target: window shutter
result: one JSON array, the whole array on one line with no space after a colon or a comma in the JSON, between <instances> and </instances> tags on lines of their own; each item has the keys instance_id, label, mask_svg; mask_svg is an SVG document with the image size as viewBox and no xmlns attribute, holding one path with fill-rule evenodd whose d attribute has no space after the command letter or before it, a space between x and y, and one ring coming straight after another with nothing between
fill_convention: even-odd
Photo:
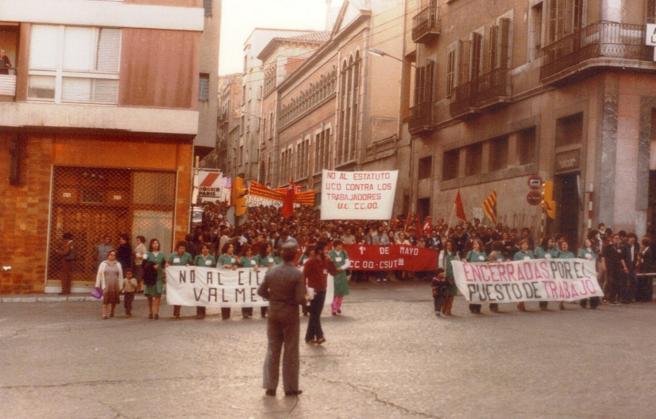
<instances>
[{"instance_id":1,"label":"window shutter","mask_svg":"<svg viewBox=\"0 0 656 419\"><path fill-rule=\"evenodd\" d=\"M428 63L426 71L426 80L425 89L426 101L430 106L433 101L433 91L434 87L433 83L434 81L435 63L431 59Z\"/></svg>"},{"instance_id":2,"label":"window shutter","mask_svg":"<svg viewBox=\"0 0 656 419\"><path fill-rule=\"evenodd\" d=\"M499 39L499 68L508 68L510 60L510 38L511 20L507 18L501 18L499 24L499 32L500 30Z\"/></svg>"},{"instance_id":3,"label":"window shutter","mask_svg":"<svg viewBox=\"0 0 656 419\"><path fill-rule=\"evenodd\" d=\"M488 72L496 68L497 40L497 36L498 28L496 25L492 25L488 30L488 41L486 44L485 56L484 61L484 72Z\"/></svg>"},{"instance_id":4,"label":"window shutter","mask_svg":"<svg viewBox=\"0 0 656 419\"><path fill-rule=\"evenodd\" d=\"M103 73L119 73L120 57L121 31L120 29L102 28L99 33L98 46L96 61L96 70Z\"/></svg>"},{"instance_id":5,"label":"window shutter","mask_svg":"<svg viewBox=\"0 0 656 419\"><path fill-rule=\"evenodd\" d=\"M472 41L471 56L470 60L471 64L471 72L470 79L476 79L480 74L480 63L482 43L482 38L481 34L474 32L472 35Z\"/></svg>"},{"instance_id":6,"label":"window shutter","mask_svg":"<svg viewBox=\"0 0 656 419\"><path fill-rule=\"evenodd\" d=\"M449 98L452 94L454 86L455 70L455 57L456 51L452 50L448 52L447 75L447 95Z\"/></svg>"},{"instance_id":7,"label":"window shutter","mask_svg":"<svg viewBox=\"0 0 656 419\"><path fill-rule=\"evenodd\" d=\"M465 41L461 40L459 43L459 61L458 76L457 85L463 85L469 81L470 69L470 65L471 41Z\"/></svg>"}]
</instances>

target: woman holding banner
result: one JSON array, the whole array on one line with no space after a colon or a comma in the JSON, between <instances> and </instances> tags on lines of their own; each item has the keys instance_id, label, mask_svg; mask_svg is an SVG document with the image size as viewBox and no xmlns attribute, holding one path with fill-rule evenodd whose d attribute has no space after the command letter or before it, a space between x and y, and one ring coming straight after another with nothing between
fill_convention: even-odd
<instances>
[{"instance_id":1,"label":"woman holding banner","mask_svg":"<svg viewBox=\"0 0 656 419\"><path fill-rule=\"evenodd\" d=\"M592 241L587 237L584 242L584 246L578 250L577 254L577 258L595 262L594 263L598 273L600 271L599 269L598 256L593 247ZM579 302L582 308L588 308L588 301L591 309L595 309L599 306L600 301L599 297L593 297L588 299L583 299Z\"/></svg>"},{"instance_id":2,"label":"woman holding banner","mask_svg":"<svg viewBox=\"0 0 656 419\"><path fill-rule=\"evenodd\" d=\"M244 268L257 269L257 262L255 257L253 254L253 250L251 246L245 245L242 249L242 253L239 259L239 265ZM242 307L242 315L244 319L250 319L253 315L253 307ZM264 312L262 317L265 317L266 313Z\"/></svg>"},{"instance_id":3,"label":"woman holding banner","mask_svg":"<svg viewBox=\"0 0 656 419\"><path fill-rule=\"evenodd\" d=\"M560 241L559 248L560 250L558 254L558 259L574 259L577 257L570 251L569 250L569 245L567 241L563 239L563 240ZM559 306L560 310L565 310L565 306L563 301L560 301Z\"/></svg>"},{"instance_id":4,"label":"woman holding banner","mask_svg":"<svg viewBox=\"0 0 656 419\"><path fill-rule=\"evenodd\" d=\"M214 256L210 252L210 246L206 243L201 244L201 253L196 256L194 260L194 265L198 267L204 267L211 268L216 265L216 260ZM206 312L206 307L202 306L196 306L196 318L201 319L205 318Z\"/></svg>"},{"instance_id":5,"label":"woman holding banner","mask_svg":"<svg viewBox=\"0 0 656 419\"><path fill-rule=\"evenodd\" d=\"M237 259L234 253L235 248L233 243L229 242L224 245L222 249L222 253L219 257L217 267L225 269L230 269L234 270L237 269ZM231 310L228 306L228 308L221 308L221 315L223 320L230 319L231 314Z\"/></svg>"},{"instance_id":6,"label":"woman holding banner","mask_svg":"<svg viewBox=\"0 0 656 419\"><path fill-rule=\"evenodd\" d=\"M529 240L525 238L521 240L519 244L520 246L520 250L514 254L513 259L514 261L531 260L535 258L534 253L530 249L530 244ZM526 312L525 302L520 302L517 306L518 311L522 312ZM541 307L544 302L540 302Z\"/></svg>"},{"instance_id":7,"label":"woman holding banner","mask_svg":"<svg viewBox=\"0 0 656 419\"><path fill-rule=\"evenodd\" d=\"M485 252L483 249L483 242L479 239L474 239L472 243L472 249L467 254L465 258L466 261L472 263L482 263L486 261L487 257ZM482 304L469 304L469 309L472 314L481 314Z\"/></svg>"},{"instance_id":8,"label":"woman holding banner","mask_svg":"<svg viewBox=\"0 0 656 419\"><path fill-rule=\"evenodd\" d=\"M454 274L452 265L452 261L456 260L460 260L459 256L456 250L455 241L449 238L446 243L444 250L440 253L438 267L444 270L446 279L449 284L449 289L441 312L446 316L451 316L451 312L454 299L458 292L455 282Z\"/></svg>"},{"instance_id":9,"label":"woman holding banner","mask_svg":"<svg viewBox=\"0 0 656 419\"><path fill-rule=\"evenodd\" d=\"M534 249L534 255L536 259L554 259L558 257L559 251L555 238L544 238L540 246ZM540 309L544 311L548 309L548 302L544 301L540 301L539 304Z\"/></svg>"},{"instance_id":10,"label":"woman holding banner","mask_svg":"<svg viewBox=\"0 0 656 419\"><path fill-rule=\"evenodd\" d=\"M274 254L272 245L268 242L264 242L260 244L259 252L254 258L258 267L261 268L265 268L269 269L283 262ZM260 309L262 318L266 318L268 307L262 307Z\"/></svg>"},{"instance_id":11,"label":"woman holding banner","mask_svg":"<svg viewBox=\"0 0 656 419\"><path fill-rule=\"evenodd\" d=\"M186 251L186 243L183 241L179 241L176 246L176 252L171 254L168 259L166 266L188 266L193 263L193 259L191 254ZM181 305L173 305L173 317L176 319L180 319Z\"/></svg>"},{"instance_id":12,"label":"woman holding banner","mask_svg":"<svg viewBox=\"0 0 656 419\"><path fill-rule=\"evenodd\" d=\"M349 294L348 278L346 270L350 267L350 263L347 252L343 249L343 243L339 240L335 240L333 244L334 248L329 253L329 257L337 269L337 273L334 277L334 297L331 306L333 316L341 314L341 309L344 297Z\"/></svg>"}]
</instances>

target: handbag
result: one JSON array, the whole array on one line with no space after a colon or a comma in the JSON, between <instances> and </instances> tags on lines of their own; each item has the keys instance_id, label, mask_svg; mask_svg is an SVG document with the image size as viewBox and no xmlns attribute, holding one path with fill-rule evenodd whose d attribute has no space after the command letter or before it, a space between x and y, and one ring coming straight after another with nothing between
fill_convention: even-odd
<instances>
[{"instance_id":1,"label":"handbag","mask_svg":"<svg viewBox=\"0 0 656 419\"><path fill-rule=\"evenodd\" d=\"M96 299L102 299L103 295L103 291L102 288L98 287L95 287L91 292L91 296Z\"/></svg>"}]
</instances>

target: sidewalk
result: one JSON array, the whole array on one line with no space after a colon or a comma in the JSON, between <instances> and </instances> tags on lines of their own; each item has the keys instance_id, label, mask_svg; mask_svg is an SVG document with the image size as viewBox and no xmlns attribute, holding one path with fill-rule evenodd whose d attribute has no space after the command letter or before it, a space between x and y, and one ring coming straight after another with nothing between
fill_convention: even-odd
<instances>
[{"instance_id":1,"label":"sidewalk","mask_svg":"<svg viewBox=\"0 0 656 419\"><path fill-rule=\"evenodd\" d=\"M35 294L13 295L0 295L0 303L28 303L43 302L47 303L62 302L98 302L99 300L86 293L77 293L68 295L52 294ZM146 300L142 293L135 296L135 300Z\"/></svg>"}]
</instances>

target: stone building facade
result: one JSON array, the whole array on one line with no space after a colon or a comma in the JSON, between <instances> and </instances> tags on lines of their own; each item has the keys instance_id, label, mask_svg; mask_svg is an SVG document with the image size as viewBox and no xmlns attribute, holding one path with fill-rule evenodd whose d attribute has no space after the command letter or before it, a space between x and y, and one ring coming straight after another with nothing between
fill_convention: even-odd
<instances>
[{"instance_id":1,"label":"stone building facade","mask_svg":"<svg viewBox=\"0 0 656 419\"><path fill-rule=\"evenodd\" d=\"M400 3L387 0L371 1L345 1L340 10L328 41L318 49L293 73L277 87L278 115L276 162L269 176L275 186L283 186L292 181L314 191L320 192L322 169L353 170L386 170L398 167L397 152L402 65L388 58L369 54L369 49L381 50L394 58L402 54L402 8Z\"/></svg>"},{"instance_id":2,"label":"stone building facade","mask_svg":"<svg viewBox=\"0 0 656 419\"><path fill-rule=\"evenodd\" d=\"M412 210L422 215L448 218L452 211L455 194L460 190L468 217L481 216L483 199L496 190L499 221L514 227L531 226L538 237L544 225L548 234L563 233L573 242L579 242L587 230L599 223L643 234L654 227L655 156L653 152L654 89L656 82L653 48L645 46L646 23L654 20L655 9L653 0L523 0L487 1L405 0L407 16L404 47L405 75L401 113L404 117L402 137L411 143ZM528 178L533 175L554 181L557 206L556 220L546 220L541 208L527 204Z\"/></svg>"}]
</instances>

